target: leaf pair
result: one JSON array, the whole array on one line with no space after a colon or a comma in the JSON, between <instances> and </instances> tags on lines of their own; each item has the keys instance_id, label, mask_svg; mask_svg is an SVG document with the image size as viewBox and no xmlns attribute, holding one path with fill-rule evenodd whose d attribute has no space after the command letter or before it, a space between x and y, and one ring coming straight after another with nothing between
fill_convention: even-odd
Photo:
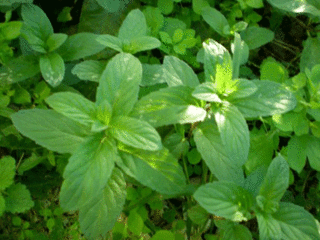
<instances>
[{"instance_id":1,"label":"leaf pair","mask_svg":"<svg viewBox=\"0 0 320 240\"><path fill-rule=\"evenodd\" d=\"M135 9L130 12L125 19L121 26L119 30L118 37L106 34L99 37L97 39L98 42L117 51L122 52L127 52L133 54L142 51L153 49L159 47L161 44L159 40L153 37L148 36L147 29L147 25L145 17L143 13L139 9Z\"/></svg>"},{"instance_id":2,"label":"leaf pair","mask_svg":"<svg viewBox=\"0 0 320 240\"><path fill-rule=\"evenodd\" d=\"M24 25L21 30L21 34L28 44L31 50L40 53L39 57L39 64L42 75L49 84L54 87L58 86L63 80L65 72L65 66L64 61L71 61L86 57L97 53L103 50L104 46L98 43L92 44L92 41L96 40L97 35L90 33L82 33L76 34L68 38L66 34L53 32L53 28L46 14L38 7L32 4L24 4L22 7L21 13Z\"/></svg>"}]
</instances>

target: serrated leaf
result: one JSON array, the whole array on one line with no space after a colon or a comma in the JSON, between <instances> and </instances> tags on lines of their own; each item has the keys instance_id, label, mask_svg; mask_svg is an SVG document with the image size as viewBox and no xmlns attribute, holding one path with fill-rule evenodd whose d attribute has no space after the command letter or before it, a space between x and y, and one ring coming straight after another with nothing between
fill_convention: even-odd
<instances>
[{"instance_id":1,"label":"serrated leaf","mask_svg":"<svg viewBox=\"0 0 320 240\"><path fill-rule=\"evenodd\" d=\"M291 203L280 202L280 206L278 211L273 214L273 218L277 221L281 229L283 239L298 240L302 239L309 240L319 240L320 238L319 232L316 223L316 221L313 216L302 207L295 205Z\"/></svg>"},{"instance_id":2,"label":"serrated leaf","mask_svg":"<svg viewBox=\"0 0 320 240\"><path fill-rule=\"evenodd\" d=\"M182 169L177 160L173 156L167 149L163 148L159 151L149 151L134 149L124 146L120 148L120 153L122 161L118 163L119 166L125 173L134 178L142 184L152 189L161 193L170 195L175 194L179 194L184 188L186 184L185 178Z\"/></svg>"},{"instance_id":3,"label":"serrated leaf","mask_svg":"<svg viewBox=\"0 0 320 240\"><path fill-rule=\"evenodd\" d=\"M46 103L52 108L56 111L73 120L89 127L90 127L93 122L95 118L96 110L95 104L81 95L76 93L68 92L61 92L53 94L46 99Z\"/></svg>"},{"instance_id":4,"label":"serrated leaf","mask_svg":"<svg viewBox=\"0 0 320 240\"><path fill-rule=\"evenodd\" d=\"M191 220L194 223L198 225L205 224L208 219L210 216L206 210L202 207L200 205L196 205L188 209L188 216Z\"/></svg>"},{"instance_id":5,"label":"serrated leaf","mask_svg":"<svg viewBox=\"0 0 320 240\"><path fill-rule=\"evenodd\" d=\"M34 202L32 201L30 193L26 186L20 183L16 183L18 184L11 185L6 191L7 196L5 197L6 211L8 211L12 213L20 213L24 212L28 210L34 206Z\"/></svg>"},{"instance_id":6,"label":"serrated leaf","mask_svg":"<svg viewBox=\"0 0 320 240\"><path fill-rule=\"evenodd\" d=\"M85 137L89 134L89 129L52 110L34 109L29 110L22 110L18 112L11 115L11 117L15 127L24 135L35 141L38 144L50 150L59 152L60 153L71 153L83 142Z\"/></svg>"},{"instance_id":7,"label":"serrated leaf","mask_svg":"<svg viewBox=\"0 0 320 240\"><path fill-rule=\"evenodd\" d=\"M68 39L58 48L56 52L62 57L64 61L72 61L87 57L98 53L104 49L105 45L102 44L97 41L97 39L100 35L92 33L84 32L82 33L78 33L68 37Z\"/></svg>"},{"instance_id":8,"label":"serrated leaf","mask_svg":"<svg viewBox=\"0 0 320 240\"><path fill-rule=\"evenodd\" d=\"M279 202L281 199L286 190L289 186L289 168L288 164L284 158L280 155L279 155L275 158L274 158L269 167L266 175L262 184L260 188L259 194L264 197L265 197L266 201L272 201Z\"/></svg>"},{"instance_id":9,"label":"serrated leaf","mask_svg":"<svg viewBox=\"0 0 320 240\"><path fill-rule=\"evenodd\" d=\"M97 41L101 44L105 46L120 52L122 52L123 46L123 41L117 37L107 34L103 35L100 35L100 36L96 38L96 42Z\"/></svg>"},{"instance_id":10,"label":"serrated leaf","mask_svg":"<svg viewBox=\"0 0 320 240\"><path fill-rule=\"evenodd\" d=\"M123 208L125 202L126 196L126 183L124 177L122 173L118 168L114 168L111 176L109 179L105 188L99 191L99 194L87 204L80 209L79 214L79 220L81 229L84 233L87 238L91 239L97 239L106 235L108 231L112 229L118 218Z\"/></svg>"},{"instance_id":11,"label":"serrated leaf","mask_svg":"<svg viewBox=\"0 0 320 240\"><path fill-rule=\"evenodd\" d=\"M241 32L241 36L242 40L244 40L248 46L250 50L258 48L270 42L274 39L274 32L266 28L252 26Z\"/></svg>"},{"instance_id":12,"label":"serrated leaf","mask_svg":"<svg viewBox=\"0 0 320 240\"><path fill-rule=\"evenodd\" d=\"M144 97L139 100L132 111L131 115L137 118L142 119L150 123L153 127L157 127L165 125L180 123L180 124L197 122L198 121L203 121L206 115L206 111L199 106L199 102L191 95L193 89L189 87L185 86L176 86L162 89L156 92L153 92Z\"/></svg>"},{"instance_id":13,"label":"serrated leaf","mask_svg":"<svg viewBox=\"0 0 320 240\"><path fill-rule=\"evenodd\" d=\"M13 184L14 180L15 172L16 168L15 159L9 156L5 156L0 159L0 191L4 190L12 184Z\"/></svg>"},{"instance_id":14,"label":"serrated leaf","mask_svg":"<svg viewBox=\"0 0 320 240\"><path fill-rule=\"evenodd\" d=\"M151 32L152 36L156 36L161 28L162 28L164 20L164 18L159 8L152 7L150 6L146 6L146 7L143 11L144 14L146 19L147 25L150 29L151 27Z\"/></svg>"},{"instance_id":15,"label":"serrated leaf","mask_svg":"<svg viewBox=\"0 0 320 240\"><path fill-rule=\"evenodd\" d=\"M67 34L61 33L55 33L51 35L50 35L48 39L46 40L46 44L48 48L48 52L50 52L56 50L58 48L67 40L68 36Z\"/></svg>"},{"instance_id":16,"label":"serrated leaf","mask_svg":"<svg viewBox=\"0 0 320 240\"><path fill-rule=\"evenodd\" d=\"M245 118L253 118L270 116L276 114L281 114L289 111L295 108L296 104L296 99L294 95L290 91L286 90L283 86L277 83L265 80L263 81L255 80L251 80L259 89L252 95L247 98L244 98L233 101L232 102L239 110Z\"/></svg>"},{"instance_id":17,"label":"serrated leaf","mask_svg":"<svg viewBox=\"0 0 320 240\"><path fill-rule=\"evenodd\" d=\"M84 143L80 145L71 157L65 169L63 176L65 180L62 185L60 195L60 203L63 209L70 211L80 209L82 208L91 201L95 201L100 195L104 188L105 188L114 168L114 164L119 158L115 142L99 133L95 135L88 137Z\"/></svg>"},{"instance_id":18,"label":"serrated leaf","mask_svg":"<svg viewBox=\"0 0 320 240\"><path fill-rule=\"evenodd\" d=\"M226 151L226 153L233 162L239 167L240 167L247 161L249 150L250 143L249 132L248 126L245 119L239 110L235 106L228 104L224 104L221 109L220 109L214 114L215 118L221 137L222 142Z\"/></svg>"},{"instance_id":19,"label":"serrated leaf","mask_svg":"<svg viewBox=\"0 0 320 240\"><path fill-rule=\"evenodd\" d=\"M146 36L147 34L147 27L146 20L144 15L139 9L135 9L130 12L125 19L122 24L119 30L118 37L122 40L126 39L131 40L138 37Z\"/></svg>"},{"instance_id":20,"label":"serrated leaf","mask_svg":"<svg viewBox=\"0 0 320 240\"><path fill-rule=\"evenodd\" d=\"M281 239L282 238L282 234L280 226L278 221L275 220L271 215L272 214L258 213L257 212L257 217L259 229L259 236L261 240L277 239Z\"/></svg>"},{"instance_id":21,"label":"serrated leaf","mask_svg":"<svg viewBox=\"0 0 320 240\"><path fill-rule=\"evenodd\" d=\"M230 220L240 222L249 218L250 218L250 211L253 204L253 200L252 195L245 190L234 183L228 182L212 182L214 183L209 183L198 188L194 195L195 200L205 209L210 213L214 214L217 216L223 217Z\"/></svg>"},{"instance_id":22,"label":"serrated leaf","mask_svg":"<svg viewBox=\"0 0 320 240\"><path fill-rule=\"evenodd\" d=\"M197 76L194 72L191 67L184 62L178 58L173 56L165 56L163 64L163 77L166 81L169 86L174 86L183 85L191 87L195 87L200 84Z\"/></svg>"},{"instance_id":23,"label":"serrated leaf","mask_svg":"<svg viewBox=\"0 0 320 240\"><path fill-rule=\"evenodd\" d=\"M223 36L226 36L226 27L230 32L230 27L228 22L224 15L220 12L214 8L208 7L204 7L206 8L202 8L202 12L201 14L204 19L210 26L210 27L218 33Z\"/></svg>"},{"instance_id":24,"label":"serrated leaf","mask_svg":"<svg viewBox=\"0 0 320 240\"><path fill-rule=\"evenodd\" d=\"M109 62L106 68L102 74L99 81L99 85L97 90L96 99L97 103L107 100L113 108L113 112L114 116L124 115L128 115L131 111L135 103L138 99L139 85L141 83L142 75L142 66L139 60L130 54L126 53L119 53Z\"/></svg>"},{"instance_id":25,"label":"serrated leaf","mask_svg":"<svg viewBox=\"0 0 320 240\"><path fill-rule=\"evenodd\" d=\"M72 73L82 80L87 80L97 82L99 82L99 80L103 72L106 67L106 63L96 60L86 60L74 66L74 67L71 71Z\"/></svg>"},{"instance_id":26,"label":"serrated leaf","mask_svg":"<svg viewBox=\"0 0 320 240\"><path fill-rule=\"evenodd\" d=\"M162 148L161 138L158 133L151 125L144 121L129 117L125 116L117 116L119 117L113 118L110 124L110 132L114 138L129 146L141 149L153 151L158 150Z\"/></svg>"},{"instance_id":27,"label":"serrated leaf","mask_svg":"<svg viewBox=\"0 0 320 240\"><path fill-rule=\"evenodd\" d=\"M62 81L64 77L65 73L65 66L64 62L62 58L58 53L54 52L44 55L40 56L40 68L43 78L53 87L55 87L59 85Z\"/></svg>"},{"instance_id":28,"label":"serrated leaf","mask_svg":"<svg viewBox=\"0 0 320 240\"><path fill-rule=\"evenodd\" d=\"M236 163L231 159L227 156L225 148L223 144L217 127L213 121L205 121L197 126L196 130L193 132L195 141L197 148L203 159L212 173L217 177L219 181L228 181L236 183L240 185L244 182L244 177L242 169L238 167L237 163Z\"/></svg>"}]
</instances>

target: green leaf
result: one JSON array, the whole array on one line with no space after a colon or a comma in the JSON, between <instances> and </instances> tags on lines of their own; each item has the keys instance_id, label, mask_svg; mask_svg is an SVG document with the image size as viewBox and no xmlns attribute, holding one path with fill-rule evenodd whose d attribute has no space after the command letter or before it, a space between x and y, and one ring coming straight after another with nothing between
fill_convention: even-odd
<instances>
[{"instance_id":1,"label":"green leaf","mask_svg":"<svg viewBox=\"0 0 320 240\"><path fill-rule=\"evenodd\" d=\"M44 161L44 157L38 156L36 153L32 152L31 156L23 160L23 161L19 166L18 171L19 175L23 175L24 172L29 170L35 167L39 164Z\"/></svg>"},{"instance_id":2,"label":"green leaf","mask_svg":"<svg viewBox=\"0 0 320 240\"><path fill-rule=\"evenodd\" d=\"M17 86L17 88L15 90L13 98L13 102L19 104L26 104L31 103L31 96L29 92L25 89L20 86Z\"/></svg>"},{"instance_id":3,"label":"green leaf","mask_svg":"<svg viewBox=\"0 0 320 240\"><path fill-rule=\"evenodd\" d=\"M59 152L60 153L71 153L83 142L85 137L89 134L89 129L52 110L34 109L29 110L22 110L18 112L11 115L12 120L15 127L24 135L35 141L38 144L50 150Z\"/></svg>"},{"instance_id":4,"label":"green leaf","mask_svg":"<svg viewBox=\"0 0 320 240\"><path fill-rule=\"evenodd\" d=\"M219 96L214 84L211 82L206 82L199 85L195 88L195 89L192 94L192 96L198 99L210 102L216 102L221 103L222 101Z\"/></svg>"},{"instance_id":5,"label":"green leaf","mask_svg":"<svg viewBox=\"0 0 320 240\"><path fill-rule=\"evenodd\" d=\"M62 57L64 61L72 61L87 57L95 54L101 52L105 47L106 46L102 44L97 41L97 39L100 35L92 33L88 33L84 32L82 33L78 33L68 37L68 39L57 49L57 53Z\"/></svg>"},{"instance_id":6,"label":"green leaf","mask_svg":"<svg viewBox=\"0 0 320 240\"><path fill-rule=\"evenodd\" d=\"M156 232L155 235L149 240L156 240L171 239L176 239L174 234L170 231L166 230L160 230Z\"/></svg>"},{"instance_id":7,"label":"green leaf","mask_svg":"<svg viewBox=\"0 0 320 240\"><path fill-rule=\"evenodd\" d=\"M164 19L163 15L161 14L161 10L158 8L153 7L149 6L146 6L146 7L143 11L144 14L146 19L147 25L150 28L152 36L156 36L159 32L159 30L163 27Z\"/></svg>"},{"instance_id":8,"label":"green leaf","mask_svg":"<svg viewBox=\"0 0 320 240\"><path fill-rule=\"evenodd\" d=\"M263 80L268 80L280 83L283 83L289 78L287 70L285 69L283 65L272 58L266 58L262 63L260 67L260 79Z\"/></svg>"},{"instance_id":9,"label":"green leaf","mask_svg":"<svg viewBox=\"0 0 320 240\"><path fill-rule=\"evenodd\" d=\"M82 124L90 127L93 122L95 118L96 109L95 104L81 95L76 93L66 92L60 92L52 95L46 99L46 103L52 108L56 111L73 120Z\"/></svg>"},{"instance_id":10,"label":"green leaf","mask_svg":"<svg viewBox=\"0 0 320 240\"><path fill-rule=\"evenodd\" d=\"M319 56L320 52L320 38L313 38L309 37L304 43L304 47L301 55L300 66L300 70L301 72L305 72L306 70L306 68L311 69L317 64L320 64L320 60L318 56Z\"/></svg>"},{"instance_id":11,"label":"green leaf","mask_svg":"<svg viewBox=\"0 0 320 240\"><path fill-rule=\"evenodd\" d=\"M249 80L245 79L238 79L233 81L233 85L231 86L232 92L227 96L227 100L232 103L234 99L246 98L249 97L255 93L258 89L258 88L255 83Z\"/></svg>"},{"instance_id":12,"label":"green leaf","mask_svg":"<svg viewBox=\"0 0 320 240\"><path fill-rule=\"evenodd\" d=\"M134 178L142 184L160 193L165 194L171 195L176 194L181 194L181 192L184 188L186 184L185 177L181 167L178 162L173 156L167 149L163 148L159 151L148 151L137 149L132 149L128 147L123 146L119 148L122 161L117 164L125 173Z\"/></svg>"},{"instance_id":13,"label":"green leaf","mask_svg":"<svg viewBox=\"0 0 320 240\"><path fill-rule=\"evenodd\" d=\"M210 216L206 210L202 207L200 205L196 205L188 209L188 216L194 224L200 225L205 224Z\"/></svg>"},{"instance_id":14,"label":"green leaf","mask_svg":"<svg viewBox=\"0 0 320 240\"><path fill-rule=\"evenodd\" d=\"M260 8L264 7L263 0L246 0L245 2L249 7L256 8Z\"/></svg>"},{"instance_id":15,"label":"green leaf","mask_svg":"<svg viewBox=\"0 0 320 240\"><path fill-rule=\"evenodd\" d=\"M227 229L224 233L223 235L223 239L228 240L253 240L252 235L250 231L247 227L243 225L237 224L232 227Z\"/></svg>"},{"instance_id":16,"label":"green leaf","mask_svg":"<svg viewBox=\"0 0 320 240\"><path fill-rule=\"evenodd\" d=\"M167 32L160 31L159 34L161 41L166 44L173 44L172 41L171 37L170 36Z\"/></svg>"},{"instance_id":17,"label":"green leaf","mask_svg":"<svg viewBox=\"0 0 320 240\"><path fill-rule=\"evenodd\" d=\"M149 50L156 48L159 48L161 44L161 42L156 38L148 36L140 36L142 37L137 37L130 40L129 45L124 44L123 47L123 51L126 52L133 54L137 53L138 52Z\"/></svg>"},{"instance_id":18,"label":"green leaf","mask_svg":"<svg viewBox=\"0 0 320 240\"><path fill-rule=\"evenodd\" d=\"M7 41L8 41L12 40L18 37L19 37L21 28L22 28L23 24L23 22L19 21L9 21L11 22L0 23L0 34L1 32L0 41L6 40Z\"/></svg>"},{"instance_id":19,"label":"green leaf","mask_svg":"<svg viewBox=\"0 0 320 240\"><path fill-rule=\"evenodd\" d=\"M34 56L25 56L21 56L13 59L7 62L6 61L6 66L1 66L0 69L0 82L6 84L10 84L25 80L34 76L40 72L39 64L38 59Z\"/></svg>"},{"instance_id":20,"label":"green leaf","mask_svg":"<svg viewBox=\"0 0 320 240\"><path fill-rule=\"evenodd\" d=\"M40 58L40 68L43 78L53 87L55 87L59 85L62 81L64 77L65 71L65 67L64 62L62 58L58 53L54 52L53 52L46 55L42 55Z\"/></svg>"},{"instance_id":21,"label":"green leaf","mask_svg":"<svg viewBox=\"0 0 320 240\"><path fill-rule=\"evenodd\" d=\"M280 9L285 11L297 13L309 13L315 16L320 16L320 10L315 7L307 2L308 1L294 0L267 0L272 6Z\"/></svg>"},{"instance_id":22,"label":"green leaf","mask_svg":"<svg viewBox=\"0 0 320 240\"><path fill-rule=\"evenodd\" d=\"M0 194L0 218L2 216L4 212L6 207L5 204L5 200L2 194Z\"/></svg>"},{"instance_id":23,"label":"green leaf","mask_svg":"<svg viewBox=\"0 0 320 240\"><path fill-rule=\"evenodd\" d=\"M107 10L108 13L114 13L118 12L121 6L120 3L120 1L108 0L97 0L97 3L106 10Z\"/></svg>"},{"instance_id":24,"label":"green leaf","mask_svg":"<svg viewBox=\"0 0 320 240\"><path fill-rule=\"evenodd\" d=\"M282 239L282 233L279 222L272 217L271 214L269 214L261 213L257 212L257 217L259 229L259 236L261 240L278 239Z\"/></svg>"},{"instance_id":25,"label":"green leaf","mask_svg":"<svg viewBox=\"0 0 320 240\"><path fill-rule=\"evenodd\" d=\"M16 183L18 184L11 185L6 191L5 203L6 205L6 211L8 211L12 213L20 213L24 212L28 210L34 206L34 203L31 198L30 193L26 186L20 183Z\"/></svg>"},{"instance_id":26,"label":"green leaf","mask_svg":"<svg viewBox=\"0 0 320 240\"><path fill-rule=\"evenodd\" d=\"M304 167L306 163L307 149L310 145L309 144L311 143L308 143L309 137L308 135L300 136L296 136L296 135L291 137L288 143L287 156L287 160L290 167L299 173L301 172Z\"/></svg>"},{"instance_id":27,"label":"green leaf","mask_svg":"<svg viewBox=\"0 0 320 240\"><path fill-rule=\"evenodd\" d=\"M130 12L125 19L122 24L119 30L118 37L119 39L124 40L124 39L131 40L135 38L142 37L147 35L147 27L146 20L144 15L139 9L135 9Z\"/></svg>"},{"instance_id":28,"label":"green leaf","mask_svg":"<svg viewBox=\"0 0 320 240\"><path fill-rule=\"evenodd\" d=\"M206 115L206 111L198 106L200 105L198 101L191 96L193 89L189 87L185 86L176 86L162 89L158 91L150 93L139 100L132 111L131 116L142 119L150 123L153 127L157 127L165 125L180 123L180 124L197 122L198 121L203 121Z\"/></svg>"},{"instance_id":29,"label":"green leaf","mask_svg":"<svg viewBox=\"0 0 320 240\"><path fill-rule=\"evenodd\" d=\"M278 155L271 163L269 167L266 175L262 184L260 188L259 194L265 198L266 202L267 205L268 203L269 202L279 202L281 199L286 190L289 186L289 166L285 159L280 155ZM263 211L267 212L270 210L266 209L262 209Z\"/></svg>"},{"instance_id":30,"label":"green leaf","mask_svg":"<svg viewBox=\"0 0 320 240\"><path fill-rule=\"evenodd\" d=\"M106 68L102 74L100 79L99 84L97 91L96 99L97 103L107 100L113 108L113 112L114 116L127 115L132 110L133 106L138 99L139 85L141 83L142 75L142 66L139 60L130 54L124 53L119 53L109 62Z\"/></svg>"},{"instance_id":31,"label":"green leaf","mask_svg":"<svg viewBox=\"0 0 320 240\"><path fill-rule=\"evenodd\" d=\"M94 198L87 204L80 208L79 215L79 220L81 229L84 233L87 238L91 239L99 239L99 237L105 237L108 231L112 229L118 218L123 208L125 202L126 196L126 183L124 177L122 173L118 168L114 168L112 174L109 179L104 189L100 190L98 195Z\"/></svg>"},{"instance_id":32,"label":"green leaf","mask_svg":"<svg viewBox=\"0 0 320 240\"><path fill-rule=\"evenodd\" d=\"M51 34L53 34L53 28L48 18L41 8L35 5L31 4L24 4L21 9L21 13L24 24L21 34L25 35L27 38L28 42L32 45L36 44L40 42L45 43ZM45 44L41 47L45 48Z\"/></svg>"},{"instance_id":33,"label":"green leaf","mask_svg":"<svg viewBox=\"0 0 320 240\"><path fill-rule=\"evenodd\" d=\"M87 80L97 82L99 82L99 80L103 72L106 67L106 63L96 60L86 60L74 66L74 67L71 71L72 73L82 80Z\"/></svg>"},{"instance_id":34,"label":"green leaf","mask_svg":"<svg viewBox=\"0 0 320 240\"><path fill-rule=\"evenodd\" d=\"M167 84L170 86L185 85L191 87L195 87L200 84L197 76L194 72L191 67L184 62L178 58L173 56L165 56L163 64L163 78L166 79Z\"/></svg>"},{"instance_id":35,"label":"green leaf","mask_svg":"<svg viewBox=\"0 0 320 240\"><path fill-rule=\"evenodd\" d=\"M248 156L250 143L249 132L248 126L245 119L236 107L232 105L228 104L224 104L221 109L217 110L219 111L215 113L215 119L221 136L222 142L226 151L226 153L229 157L236 165L236 166L241 167L246 161Z\"/></svg>"},{"instance_id":36,"label":"green leaf","mask_svg":"<svg viewBox=\"0 0 320 240\"><path fill-rule=\"evenodd\" d=\"M48 39L46 40L46 44L48 48L48 52L50 52L56 50L58 48L67 40L68 36L67 34L61 33L55 33L51 35L50 35Z\"/></svg>"},{"instance_id":37,"label":"green leaf","mask_svg":"<svg viewBox=\"0 0 320 240\"><path fill-rule=\"evenodd\" d=\"M114 168L114 164L119 158L115 142L100 134L96 134L87 138L85 142L79 146L69 160L64 172L63 176L65 180L62 185L60 195L60 203L62 208L70 211L80 209L91 201L93 201L101 195L101 193L106 186Z\"/></svg>"},{"instance_id":38,"label":"green leaf","mask_svg":"<svg viewBox=\"0 0 320 240\"><path fill-rule=\"evenodd\" d=\"M308 160L312 168L318 171L320 171L320 143L319 138L317 138L313 136L311 137L310 135L310 138L308 142L307 151Z\"/></svg>"},{"instance_id":39,"label":"green leaf","mask_svg":"<svg viewBox=\"0 0 320 240\"><path fill-rule=\"evenodd\" d=\"M230 27L228 22L224 15L220 12L214 8L208 7L204 8L202 8L202 14L201 14L205 21L209 24L211 28L217 32L219 34L223 36L226 36L230 34Z\"/></svg>"},{"instance_id":40,"label":"green leaf","mask_svg":"<svg viewBox=\"0 0 320 240\"><path fill-rule=\"evenodd\" d=\"M150 86L158 84L165 83L166 80L162 77L163 73L163 69L161 64L142 64L143 72L142 81L140 85L141 86Z\"/></svg>"},{"instance_id":41,"label":"green leaf","mask_svg":"<svg viewBox=\"0 0 320 240\"><path fill-rule=\"evenodd\" d=\"M162 13L166 15L170 14L173 10L174 7L173 0L158 0L157 3L158 1L157 5L159 9L160 9Z\"/></svg>"},{"instance_id":42,"label":"green leaf","mask_svg":"<svg viewBox=\"0 0 320 240\"><path fill-rule=\"evenodd\" d=\"M237 33L235 33L234 41L231 46L231 49L233 53L233 61L232 71L233 71L232 75L232 79L236 79L240 76L239 75L240 66L248 61L249 53L249 49L247 45L243 40L242 42L240 35Z\"/></svg>"},{"instance_id":43,"label":"green leaf","mask_svg":"<svg viewBox=\"0 0 320 240\"><path fill-rule=\"evenodd\" d=\"M273 214L273 218L277 221L281 229L282 234L281 238L286 239L299 240L303 239L308 240L319 240L320 238L319 232L316 223L316 221L313 216L302 207L295 205L291 203L280 202L280 206L278 211Z\"/></svg>"},{"instance_id":44,"label":"green leaf","mask_svg":"<svg viewBox=\"0 0 320 240\"><path fill-rule=\"evenodd\" d=\"M113 137L125 144L136 148L153 151L161 149L162 146L161 139L158 133L151 125L146 122L133 118L125 116L119 116L111 120L110 127L111 127L110 131Z\"/></svg>"},{"instance_id":45,"label":"green leaf","mask_svg":"<svg viewBox=\"0 0 320 240\"><path fill-rule=\"evenodd\" d=\"M194 133L194 138L197 148L203 159L206 163L211 172L217 177L219 181L228 181L236 183L240 186L244 180L243 170L239 167L239 163L235 162L227 156L225 148L223 144L217 127L213 121L206 121L199 124Z\"/></svg>"},{"instance_id":46,"label":"green leaf","mask_svg":"<svg viewBox=\"0 0 320 240\"><path fill-rule=\"evenodd\" d=\"M100 36L96 38L96 42L97 41L101 44L105 46L120 52L122 52L123 46L123 41L117 37L107 34L103 34L105 35L100 35Z\"/></svg>"},{"instance_id":47,"label":"green leaf","mask_svg":"<svg viewBox=\"0 0 320 240\"><path fill-rule=\"evenodd\" d=\"M274 39L274 32L266 28L252 26L241 32L241 36L242 40L244 40L248 46L250 50L258 48L270 42Z\"/></svg>"},{"instance_id":48,"label":"green leaf","mask_svg":"<svg viewBox=\"0 0 320 240\"><path fill-rule=\"evenodd\" d=\"M227 66L231 66L232 62L231 57L229 53L226 48L217 42L211 39L207 40L209 41L203 43L204 51L204 60L205 80L208 82L213 82L215 81L216 69L216 64L226 64Z\"/></svg>"},{"instance_id":49,"label":"green leaf","mask_svg":"<svg viewBox=\"0 0 320 240\"><path fill-rule=\"evenodd\" d=\"M239 99L231 102L239 109L239 111L243 114L245 118L254 118L270 116L276 114L281 114L289 111L295 108L296 104L296 100L295 96L281 85L277 83L265 80L263 81L255 80L251 80L259 89L252 95L246 98Z\"/></svg>"},{"instance_id":50,"label":"green leaf","mask_svg":"<svg viewBox=\"0 0 320 240\"><path fill-rule=\"evenodd\" d=\"M14 183L14 179L15 173L16 168L15 159L9 156L5 156L0 159L0 191L4 190L12 184Z\"/></svg>"},{"instance_id":51,"label":"green leaf","mask_svg":"<svg viewBox=\"0 0 320 240\"><path fill-rule=\"evenodd\" d=\"M240 222L244 220L246 221L251 216L250 212L253 205L253 200L252 195L245 190L234 183L228 182L213 182L204 185L198 188L194 195L195 200L205 209L210 213L220 217L224 217L233 221Z\"/></svg>"},{"instance_id":52,"label":"green leaf","mask_svg":"<svg viewBox=\"0 0 320 240\"><path fill-rule=\"evenodd\" d=\"M260 130L262 131L256 132L250 131L250 145L248 159L245 164L246 172L248 174L252 173L255 170L261 166L269 166L272 160L272 159L274 152L274 145L273 134L271 131L266 133L264 130Z\"/></svg>"},{"instance_id":53,"label":"green leaf","mask_svg":"<svg viewBox=\"0 0 320 240\"><path fill-rule=\"evenodd\" d=\"M200 15L202 14L202 10L206 7L210 7L209 3L205 0L192 0L192 8L194 12Z\"/></svg>"},{"instance_id":54,"label":"green leaf","mask_svg":"<svg viewBox=\"0 0 320 240\"><path fill-rule=\"evenodd\" d=\"M127 220L128 228L133 234L139 236L143 231L144 223L142 217L136 212L138 211L130 211L130 213Z\"/></svg>"}]
</instances>

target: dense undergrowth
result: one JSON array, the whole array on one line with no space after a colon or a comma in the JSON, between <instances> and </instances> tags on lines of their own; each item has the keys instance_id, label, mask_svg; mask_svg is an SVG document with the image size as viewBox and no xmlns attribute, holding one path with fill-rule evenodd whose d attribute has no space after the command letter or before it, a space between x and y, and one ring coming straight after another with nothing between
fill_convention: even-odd
<instances>
[{"instance_id":1,"label":"dense undergrowth","mask_svg":"<svg viewBox=\"0 0 320 240\"><path fill-rule=\"evenodd\" d=\"M254 239L319 239L320 201L320 3L316 0L128 0L121 1L97 0L44 1L40 0L1 0L0 5L1 16L0 36L0 239L158 239L207 239L241 240Z\"/></svg>"}]
</instances>

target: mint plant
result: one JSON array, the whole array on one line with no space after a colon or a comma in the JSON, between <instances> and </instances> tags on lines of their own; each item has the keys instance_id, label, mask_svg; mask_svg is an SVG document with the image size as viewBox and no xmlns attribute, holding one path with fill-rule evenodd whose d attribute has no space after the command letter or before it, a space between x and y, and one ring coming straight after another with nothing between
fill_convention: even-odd
<instances>
[{"instance_id":1,"label":"mint plant","mask_svg":"<svg viewBox=\"0 0 320 240\"><path fill-rule=\"evenodd\" d=\"M140 62L130 54L122 53L117 55L109 62L100 79L95 104L78 94L67 92L54 94L45 100L54 110L33 109L20 111L11 116L15 127L22 133L48 149L62 153L72 153L64 173L64 180L60 194L60 204L66 211L79 210L79 219L82 231L89 237L94 238L105 235L114 225L125 203L126 187L123 172L147 186L162 193L172 195L182 192L185 181L182 170L175 159L162 145L160 136L154 128L147 122L130 117L130 113L138 97L139 85L141 81L142 69ZM95 217L103 212L100 218Z\"/></svg>"}]
</instances>

